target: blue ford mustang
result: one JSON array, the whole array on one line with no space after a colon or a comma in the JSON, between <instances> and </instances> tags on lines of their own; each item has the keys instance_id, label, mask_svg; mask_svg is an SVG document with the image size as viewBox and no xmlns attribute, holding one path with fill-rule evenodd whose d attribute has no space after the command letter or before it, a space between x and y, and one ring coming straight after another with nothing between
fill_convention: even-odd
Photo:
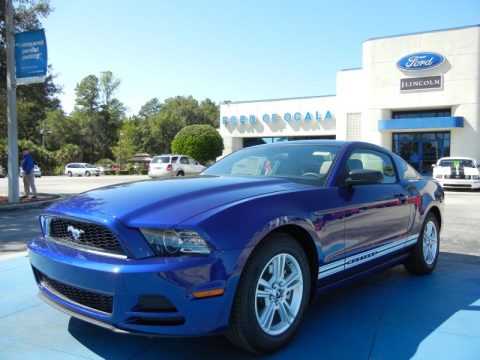
<instances>
[{"instance_id":1,"label":"blue ford mustang","mask_svg":"<svg viewBox=\"0 0 480 360\"><path fill-rule=\"evenodd\" d=\"M429 274L435 267L439 252L439 235L442 222L443 191L436 181L423 177L398 156L378 146L364 142L319 141L298 141L250 147L231 154L193 178L150 180L112 186L83 193L54 204L42 212L40 219L43 235L29 242L29 255L42 300L75 317L116 331L171 336L191 336L224 332L234 344L255 353L270 353L287 344L298 329L310 301L321 292L363 275L401 263L413 274Z\"/></svg>"}]
</instances>

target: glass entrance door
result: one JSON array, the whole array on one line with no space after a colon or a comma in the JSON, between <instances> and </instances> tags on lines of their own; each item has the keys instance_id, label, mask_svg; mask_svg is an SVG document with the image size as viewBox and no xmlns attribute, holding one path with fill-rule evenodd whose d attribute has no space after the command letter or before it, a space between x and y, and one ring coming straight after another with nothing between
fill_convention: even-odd
<instances>
[{"instance_id":1,"label":"glass entrance door","mask_svg":"<svg viewBox=\"0 0 480 360\"><path fill-rule=\"evenodd\" d=\"M396 153L409 163L422 174L427 175L431 175L432 171L432 164L435 164L440 157L449 156L450 152L450 132L434 132L430 133L393 133L393 151Z\"/></svg>"}]
</instances>

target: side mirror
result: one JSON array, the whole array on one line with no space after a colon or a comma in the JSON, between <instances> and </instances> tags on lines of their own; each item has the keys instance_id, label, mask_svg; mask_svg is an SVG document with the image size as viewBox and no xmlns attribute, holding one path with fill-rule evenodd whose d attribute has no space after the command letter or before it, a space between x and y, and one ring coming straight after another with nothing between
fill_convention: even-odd
<instances>
[{"instance_id":1,"label":"side mirror","mask_svg":"<svg viewBox=\"0 0 480 360\"><path fill-rule=\"evenodd\" d=\"M376 184L383 182L383 176L381 172L376 170L356 169L358 170L353 170L349 172L349 177L345 181L346 185L351 186L355 185Z\"/></svg>"},{"instance_id":2,"label":"side mirror","mask_svg":"<svg viewBox=\"0 0 480 360\"><path fill-rule=\"evenodd\" d=\"M432 164L431 167L434 168L436 167L436 164Z\"/></svg>"}]
</instances>

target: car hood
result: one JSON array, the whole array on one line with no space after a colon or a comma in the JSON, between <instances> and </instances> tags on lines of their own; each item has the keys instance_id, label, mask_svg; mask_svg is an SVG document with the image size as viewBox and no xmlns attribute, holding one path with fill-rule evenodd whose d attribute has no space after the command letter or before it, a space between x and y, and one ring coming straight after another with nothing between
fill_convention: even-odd
<instances>
[{"instance_id":1,"label":"car hood","mask_svg":"<svg viewBox=\"0 0 480 360\"><path fill-rule=\"evenodd\" d=\"M84 218L96 221L108 222L114 217L130 227L145 227L153 224L157 227L171 227L191 217L220 206L250 198L272 193L289 191L310 186L295 183L283 179L271 178L225 177L200 176L193 178L179 178L156 180L149 180L115 185L94 190L77 195L56 203L46 209L44 213L59 214L79 218Z\"/></svg>"}]
</instances>

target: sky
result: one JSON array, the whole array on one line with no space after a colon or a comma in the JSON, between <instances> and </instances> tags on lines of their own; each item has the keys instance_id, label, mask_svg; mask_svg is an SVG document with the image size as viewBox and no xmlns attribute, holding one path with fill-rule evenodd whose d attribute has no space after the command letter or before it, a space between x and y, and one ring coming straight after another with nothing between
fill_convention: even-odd
<instances>
[{"instance_id":1,"label":"sky","mask_svg":"<svg viewBox=\"0 0 480 360\"><path fill-rule=\"evenodd\" d=\"M46 33L49 61L56 76L55 83L64 89L60 97L63 109L68 113L75 106L75 85L85 77L109 70L122 82L115 96L126 105L128 115L136 114L144 103L155 97L162 102L171 97L190 95L200 101L208 98L215 102L256 100L311 96L332 95L336 94L336 73L341 70L362 67L362 43L368 39L480 24L480 0L357 0L291 0L128 0L49 0L54 10L43 22Z\"/></svg>"}]
</instances>

